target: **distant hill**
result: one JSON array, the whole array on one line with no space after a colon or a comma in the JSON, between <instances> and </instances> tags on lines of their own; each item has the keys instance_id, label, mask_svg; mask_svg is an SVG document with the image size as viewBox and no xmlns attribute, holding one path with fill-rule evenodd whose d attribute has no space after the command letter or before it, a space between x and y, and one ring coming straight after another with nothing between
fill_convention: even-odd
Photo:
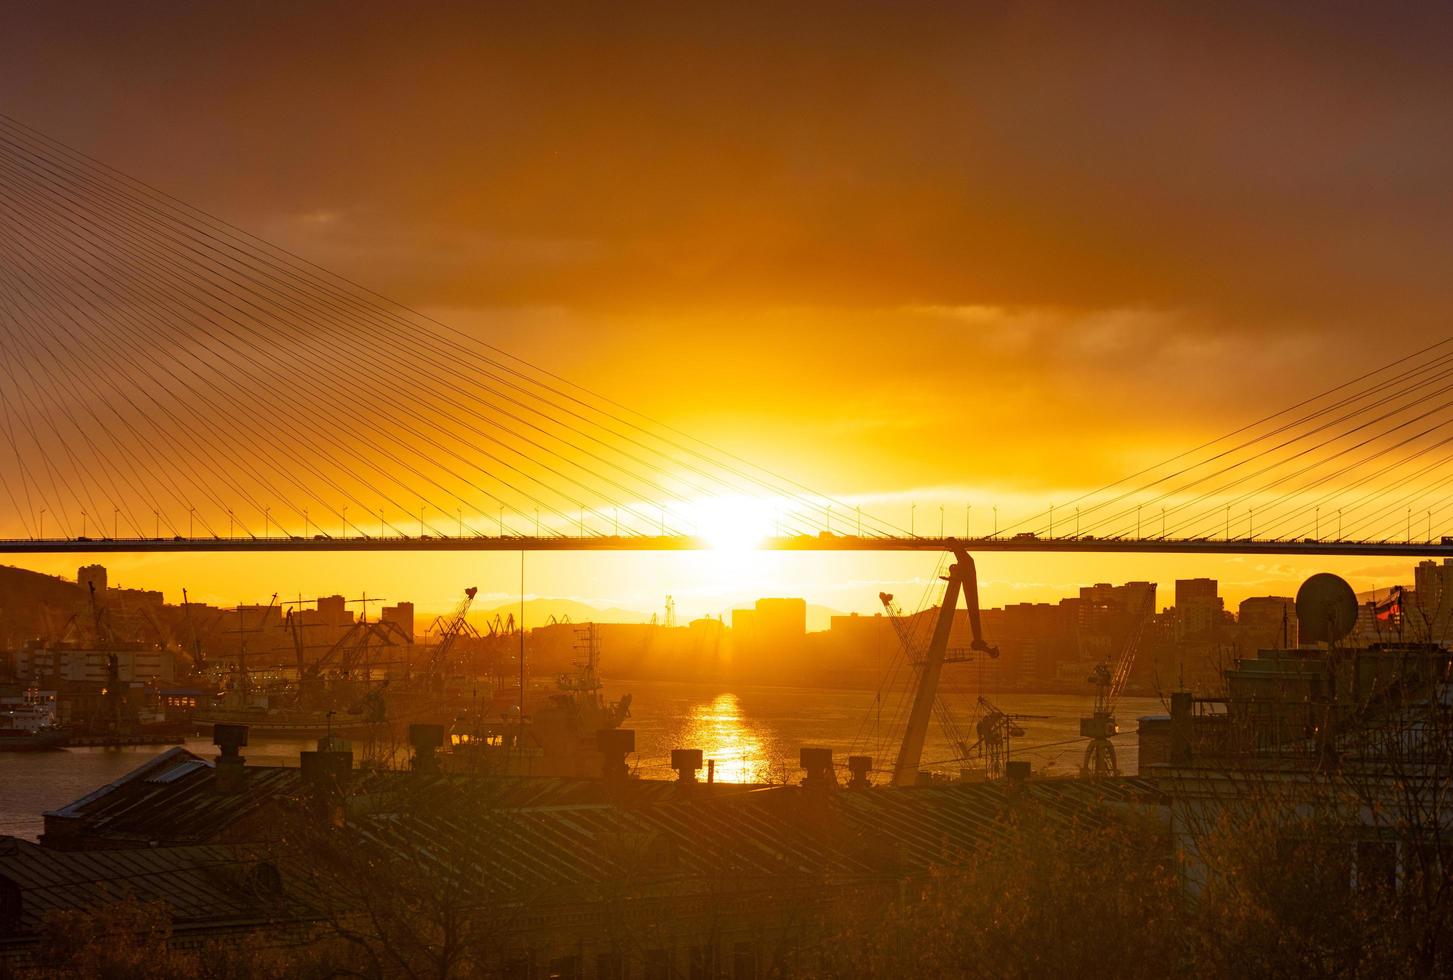
<instances>
[{"instance_id":1,"label":"distant hill","mask_svg":"<svg viewBox=\"0 0 1453 980\"><path fill-rule=\"evenodd\" d=\"M63 621L85 601L85 592L73 582L61 578L11 566L0 566L0 645L14 645L26 639L44 634L47 630L43 608L50 607L58 621Z\"/></svg>"},{"instance_id":2,"label":"distant hill","mask_svg":"<svg viewBox=\"0 0 1453 980\"><path fill-rule=\"evenodd\" d=\"M552 615L561 620L568 616L570 622L621 623L643 623L649 621L650 613L613 607L601 608L576 600L560 598L539 597L525 600L525 625L530 628L546 624ZM470 614L470 620L477 623L484 620L491 620L497 614L503 618L512 615L520 617L520 603L516 601L483 608L475 607Z\"/></svg>"},{"instance_id":3,"label":"distant hill","mask_svg":"<svg viewBox=\"0 0 1453 980\"><path fill-rule=\"evenodd\" d=\"M574 599L539 597L525 601L526 625L531 628L545 624L553 614L559 621L567 615L572 623L648 623L652 613L615 607L598 607ZM829 607L813 604L807 604L807 629L812 632L829 629L831 617L845 615L842 611ZM491 619L497 614L504 617L514 614L518 619L520 608L518 602L504 602L497 605L471 610L470 621L478 622ZM693 617L681 614L678 625L684 626ZM730 626L729 612L725 618ZM663 614L657 610L658 619Z\"/></svg>"},{"instance_id":4,"label":"distant hill","mask_svg":"<svg viewBox=\"0 0 1453 980\"><path fill-rule=\"evenodd\" d=\"M807 629L811 632L823 631L830 628L832 617L848 615L845 611L810 603L807 606Z\"/></svg>"}]
</instances>

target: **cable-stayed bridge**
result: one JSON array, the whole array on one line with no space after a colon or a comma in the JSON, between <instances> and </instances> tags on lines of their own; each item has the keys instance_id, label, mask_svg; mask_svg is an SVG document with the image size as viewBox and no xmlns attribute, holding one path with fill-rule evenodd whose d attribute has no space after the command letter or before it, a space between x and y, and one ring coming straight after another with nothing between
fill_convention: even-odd
<instances>
[{"instance_id":1,"label":"cable-stayed bridge","mask_svg":"<svg viewBox=\"0 0 1453 980\"><path fill-rule=\"evenodd\" d=\"M14 554L168 552L219 552L242 553L281 552L640 551L720 550L723 546L712 538L650 535L570 537L566 535L524 536L477 535L466 537L280 537L139 539L135 538L68 538L0 540L0 553ZM1014 538L867 537L823 534L815 536L767 537L751 541L751 547L759 550L837 552L864 551L946 551L960 545L976 552L1207 554L1453 557L1453 542L1399 541L1368 542L1331 540L1276 541L1267 539L1182 539Z\"/></svg>"},{"instance_id":2,"label":"cable-stayed bridge","mask_svg":"<svg viewBox=\"0 0 1453 980\"><path fill-rule=\"evenodd\" d=\"M669 550L750 546L792 550L940 550L952 539L941 515L936 536L918 535L912 513L888 514L845 493L823 493L372 292L0 115L0 552L235 551ZM1380 365L1107 485L1013 516L984 533L990 500L979 500L979 534L965 513L963 540L979 551L1453 555L1453 384L1453 337ZM984 484L981 451L945 456L944 484Z\"/></svg>"}]
</instances>

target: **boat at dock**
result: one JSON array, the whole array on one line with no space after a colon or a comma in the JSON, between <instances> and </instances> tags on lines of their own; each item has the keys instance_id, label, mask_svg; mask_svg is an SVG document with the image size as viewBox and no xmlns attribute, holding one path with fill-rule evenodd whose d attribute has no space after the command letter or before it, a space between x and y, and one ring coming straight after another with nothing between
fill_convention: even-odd
<instances>
[{"instance_id":1,"label":"boat at dock","mask_svg":"<svg viewBox=\"0 0 1453 980\"><path fill-rule=\"evenodd\" d=\"M480 771L514 775L575 777L600 775L603 763L598 733L618 729L630 715L631 695L626 693L617 701L606 700L598 671L598 639L595 624L577 626L575 671L557 676L553 690L544 693L542 700L522 713L516 704L501 710L498 702L465 713L449 728L447 744L439 757L444 768L454 771Z\"/></svg>"},{"instance_id":2,"label":"boat at dock","mask_svg":"<svg viewBox=\"0 0 1453 980\"><path fill-rule=\"evenodd\" d=\"M0 752L43 751L63 748L67 740L66 732L56 726L55 696L28 687L20 697L0 700Z\"/></svg>"}]
</instances>

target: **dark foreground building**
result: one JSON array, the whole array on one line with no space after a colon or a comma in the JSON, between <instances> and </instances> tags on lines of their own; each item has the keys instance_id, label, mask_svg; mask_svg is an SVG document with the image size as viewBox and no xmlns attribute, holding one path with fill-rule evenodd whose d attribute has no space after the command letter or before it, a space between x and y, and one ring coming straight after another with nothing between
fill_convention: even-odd
<instances>
[{"instance_id":1,"label":"dark foreground building","mask_svg":"<svg viewBox=\"0 0 1453 980\"><path fill-rule=\"evenodd\" d=\"M300 768L249 766L225 755L215 763L178 748L46 817L42 847L11 840L0 870L7 915L0 924L0 949L11 964L31 955L45 909L96 904L130 895L174 906L179 940L262 934L270 944L291 944L303 956L314 948L384 976L401 964L453 965L459 972L518 977L757 977L808 965L834 911L893 897L906 882L983 848L1022 812L1067 825L1158 802L1149 784L1139 779L1085 781L1016 779L908 787L841 787L818 753L801 786L748 786L695 782L689 759L680 780L500 778L438 772L425 748L408 772L356 770L342 743L326 741ZM57 889L47 883L70 874L91 884Z\"/></svg>"}]
</instances>

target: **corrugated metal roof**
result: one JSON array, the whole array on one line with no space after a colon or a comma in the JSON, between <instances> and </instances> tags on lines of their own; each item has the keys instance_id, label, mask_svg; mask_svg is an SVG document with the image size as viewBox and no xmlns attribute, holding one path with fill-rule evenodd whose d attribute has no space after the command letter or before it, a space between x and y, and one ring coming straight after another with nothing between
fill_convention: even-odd
<instances>
[{"instance_id":1,"label":"corrugated metal roof","mask_svg":"<svg viewBox=\"0 0 1453 980\"><path fill-rule=\"evenodd\" d=\"M0 838L0 878L20 892L19 917L1 924L0 933L19 938L36 931L50 912L91 907L125 898L164 903L171 909L175 929L274 922L303 913L293 883L284 886L277 869L243 850L220 845L61 852L15 838Z\"/></svg>"},{"instance_id":2,"label":"corrugated metal roof","mask_svg":"<svg viewBox=\"0 0 1453 980\"><path fill-rule=\"evenodd\" d=\"M165 785L208 766L205 761L195 759L181 762L153 775L146 777L145 781L154 784Z\"/></svg>"},{"instance_id":3,"label":"corrugated metal roof","mask_svg":"<svg viewBox=\"0 0 1453 980\"><path fill-rule=\"evenodd\" d=\"M706 786L635 780L615 785L592 779L534 779L355 771L350 784L349 824L360 843L403 851L412 860L458 873L461 863L474 865L480 885L491 893L588 892L622 877L670 880L735 878L778 882L871 879L908 874L952 860L995 838L1014 808L1026 808L1063 823L1091 818L1105 806L1159 802L1148 779L1002 781L811 793L799 787ZM268 806L291 806L302 790L299 769L247 766L244 792L230 795L217 791L215 768L176 750L160 760L54 814L82 835L52 840L49 822L46 841L60 846L135 847L143 843L200 844L242 837L266 838L269 824L251 819Z\"/></svg>"}]
</instances>

